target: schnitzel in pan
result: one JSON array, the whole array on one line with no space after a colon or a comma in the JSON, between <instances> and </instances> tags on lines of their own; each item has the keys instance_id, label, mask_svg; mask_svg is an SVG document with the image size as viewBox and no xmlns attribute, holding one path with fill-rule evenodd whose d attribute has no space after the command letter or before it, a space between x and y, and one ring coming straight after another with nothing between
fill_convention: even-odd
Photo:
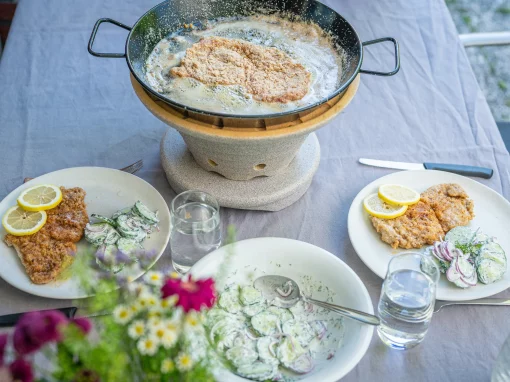
<instances>
[{"instance_id":1,"label":"schnitzel in pan","mask_svg":"<svg viewBox=\"0 0 510 382\"><path fill-rule=\"evenodd\" d=\"M416 204L409 206L405 214L395 219L383 219L371 216L372 223L377 232L381 234L381 240L389 244L394 248L402 248L406 249L419 248L425 245L430 245L439 240L454 227L467 225L474 217L474 203L459 184L440 184L431 187L421 194L420 201Z\"/></svg>"},{"instance_id":2,"label":"schnitzel in pan","mask_svg":"<svg viewBox=\"0 0 510 382\"><path fill-rule=\"evenodd\" d=\"M241 40L218 37L206 37L188 48L180 66L172 68L170 72L173 76L182 77L192 77L205 84L214 85L241 85L251 94L255 100L267 102L286 102L298 100L304 97L309 89L311 75L302 65L294 61L289 55L274 47L265 47Z\"/></svg>"},{"instance_id":3,"label":"schnitzel in pan","mask_svg":"<svg viewBox=\"0 0 510 382\"><path fill-rule=\"evenodd\" d=\"M76 252L76 243L82 238L85 227L89 220L84 200L86 193L82 188L67 188L61 187L63 198L61 203L56 207L47 211L47 221L43 228L33 235L21 236L5 235L5 242L16 249L18 255L31 281L36 284L45 284L55 280L62 271L73 262L73 256Z\"/></svg>"}]
</instances>

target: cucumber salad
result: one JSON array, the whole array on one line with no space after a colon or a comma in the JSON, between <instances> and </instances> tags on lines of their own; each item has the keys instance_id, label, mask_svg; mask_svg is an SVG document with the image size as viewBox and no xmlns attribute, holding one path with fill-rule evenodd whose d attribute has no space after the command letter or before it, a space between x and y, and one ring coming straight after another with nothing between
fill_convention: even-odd
<instances>
[{"instance_id":1,"label":"cucumber salad","mask_svg":"<svg viewBox=\"0 0 510 382\"><path fill-rule=\"evenodd\" d=\"M324 318L320 319L310 313L317 308L308 303L301 301L289 309L277 307L264 299L260 291L251 286L232 285L220 295L216 306L207 313L206 324L210 340L235 373L245 378L258 381L291 381L299 375L308 373L314 369L316 358L331 359L334 355L334 349L338 348L341 339L334 338L327 326L334 325L336 329L342 328L342 318L337 316L333 319Z\"/></svg>"},{"instance_id":2,"label":"cucumber salad","mask_svg":"<svg viewBox=\"0 0 510 382\"><path fill-rule=\"evenodd\" d=\"M118 254L120 253L130 258L133 263L137 261L137 253L143 250L143 242L147 237L151 233L159 230L158 226L159 220L157 216L157 211L153 212L140 201L137 201L134 206L125 208L114 213L111 217L106 217L95 213L90 216L97 221L94 223L90 223L86 225L84 233L85 239L94 246L97 247L96 260L98 266L104 270L116 273L120 272L126 264L126 261L118 261Z\"/></svg>"},{"instance_id":3,"label":"cucumber salad","mask_svg":"<svg viewBox=\"0 0 510 382\"><path fill-rule=\"evenodd\" d=\"M476 285L479 281L484 284L491 284L503 278L507 268L507 261L505 253L502 247L497 243L496 239L485 234L478 230L474 231L468 227L461 226L454 228L448 232L443 240L437 242L432 246L426 249L426 253L434 259L440 271L446 275L447 280L461 288L468 288Z\"/></svg>"}]
</instances>

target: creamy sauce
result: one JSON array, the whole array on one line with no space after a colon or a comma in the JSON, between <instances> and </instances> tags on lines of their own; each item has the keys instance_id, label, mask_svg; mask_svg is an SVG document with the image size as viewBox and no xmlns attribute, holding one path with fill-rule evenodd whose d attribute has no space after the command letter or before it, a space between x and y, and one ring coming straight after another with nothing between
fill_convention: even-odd
<instances>
[{"instance_id":1,"label":"creamy sauce","mask_svg":"<svg viewBox=\"0 0 510 382\"><path fill-rule=\"evenodd\" d=\"M204 28L188 29L173 33L159 42L146 61L146 77L149 84L153 89L174 101L187 106L207 111L235 114L264 114L288 111L315 103L325 98L336 90L340 86L342 71L342 64L345 60L345 55L341 53L342 49L333 42L331 37L315 24L287 20L276 16L252 16L232 19L225 19L208 22ZM206 85L192 78L175 78L169 75L170 68L178 66L185 54L185 50L205 36L216 36L243 40L263 46L278 48L304 66L311 73L311 81L308 93L301 100L284 103L270 103L257 101L240 85Z\"/></svg>"}]
</instances>

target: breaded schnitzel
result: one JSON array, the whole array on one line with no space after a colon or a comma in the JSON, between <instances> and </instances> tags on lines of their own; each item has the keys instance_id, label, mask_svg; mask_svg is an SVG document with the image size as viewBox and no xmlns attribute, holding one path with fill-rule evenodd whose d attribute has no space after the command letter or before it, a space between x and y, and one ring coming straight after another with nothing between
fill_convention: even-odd
<instances>
[{"instance_id":1,"label":"breaded schnitzel","mask_svg":"<svg viewBox=\"0 0 510 382\"><path fill-rule=\"evenodd\" d=\"M457 184L441 184L431 187L421 194L421 200L429 204L434 211L442 227L445 234L453 228L459 226L466 226L474 217L474 204L462 187Z\"/></svg>"},{"instance_id":2,"label":"breaded schnitzel","mask_svg":"<svg viewBox=\"0 0 510 382\"><path fill-rule=\"evenodd\" d=\"M371 217L372 222L377 232L381 234L381 239L395 248L399 247L404 249L419 248L426 244L430 245L437 241L454 227L467 225L474 217L474 204L462 187L457 184L440 184L431 187L421 194L420 202L409 207L404 215L394 219L383 219Z\"/></svg>"},{"instance_id":3,"label":"breaded schnitzel","mask_svg":"<svg viewBox=\"0 0 510 382\"><path fill-rule=\"evenodd\" d=\"M172 68L170 72L173 76L184 77L191 77L205 84L212 85L242 85L257 101L272 102L282 102L295 101L304 97L309 89L311 75L302 65L296 62L288 55L279 49L272 47L265 47L241 40L218 37L206 37L187 49L179 67Z\"/></svg>"},{"instance_id":4,"label":"breaded schnitzel","mask_svg":"<svg viewBox=\"0 0 510 382\"><path fill-rule=\"evenodd\" d=\"M79 241L83 235L84 229L89 220L84 200L86 193L82 188L74 188L68 189L61 187L63 198L61 203L53 209L47 210L47 221L41 230L32 235L20 236L6 235L5 242L10 246L14 246L27 273L34 284L45 284L55 280L60 273L73 262L73 255L77 252L75 243Z\"/></svg>"},{"instance_id":5,"label":"breaded schnitzel","mask_svg":"<svg viewBox=\"0 0 510 382\"><path fill-rule=\"evenodd\" d=\"M434 212L428 204L421 201L416 204L409 206L405 214L395 219L383 219L375 217L371 217L372 223L377 232L381 234L381 239L395 248L403 248L407 249L414 248L419 248L426 244L430 245L441 238L444 234L443 230Z\"/></svg>"}]
</instances>

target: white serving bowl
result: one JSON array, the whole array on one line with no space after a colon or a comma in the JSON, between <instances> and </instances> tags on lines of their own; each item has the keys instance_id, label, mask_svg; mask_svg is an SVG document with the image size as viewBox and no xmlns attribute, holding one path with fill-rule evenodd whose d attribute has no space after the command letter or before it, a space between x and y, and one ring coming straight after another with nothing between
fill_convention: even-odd
<instances>
[{"instance_id":1,"label":"white serving bowl","mask_svg":"<svg viewBox=\"0 0 510 382\"><path fill-rule=\"evenodd\" d=\"M286 276L295 280L302 288L301 281L303 276L310 276L313 281L320 281L335 293L333 303L374 314L372 303L366 288L361 280L349 266L332 254L309 243L283 238L258 238L238 242L232 245L223 247L206 256L194 265L190 272L194 278L216 277L222 264L226 264L227 283L249 284L257 277L263 274L273 274ZM334 357L317 365L311 373L301 376L300 382L336 382L354 368L367 351L373 332L373 326L361 324L356 321L344 318L344 338ZM242 382L247 380L223 369L217 376L218 380L224 382ZM321 299L321 293L314 293L312 297ZM224 262L226 256L228 261Z\"/></svg>"}]
</instances>

